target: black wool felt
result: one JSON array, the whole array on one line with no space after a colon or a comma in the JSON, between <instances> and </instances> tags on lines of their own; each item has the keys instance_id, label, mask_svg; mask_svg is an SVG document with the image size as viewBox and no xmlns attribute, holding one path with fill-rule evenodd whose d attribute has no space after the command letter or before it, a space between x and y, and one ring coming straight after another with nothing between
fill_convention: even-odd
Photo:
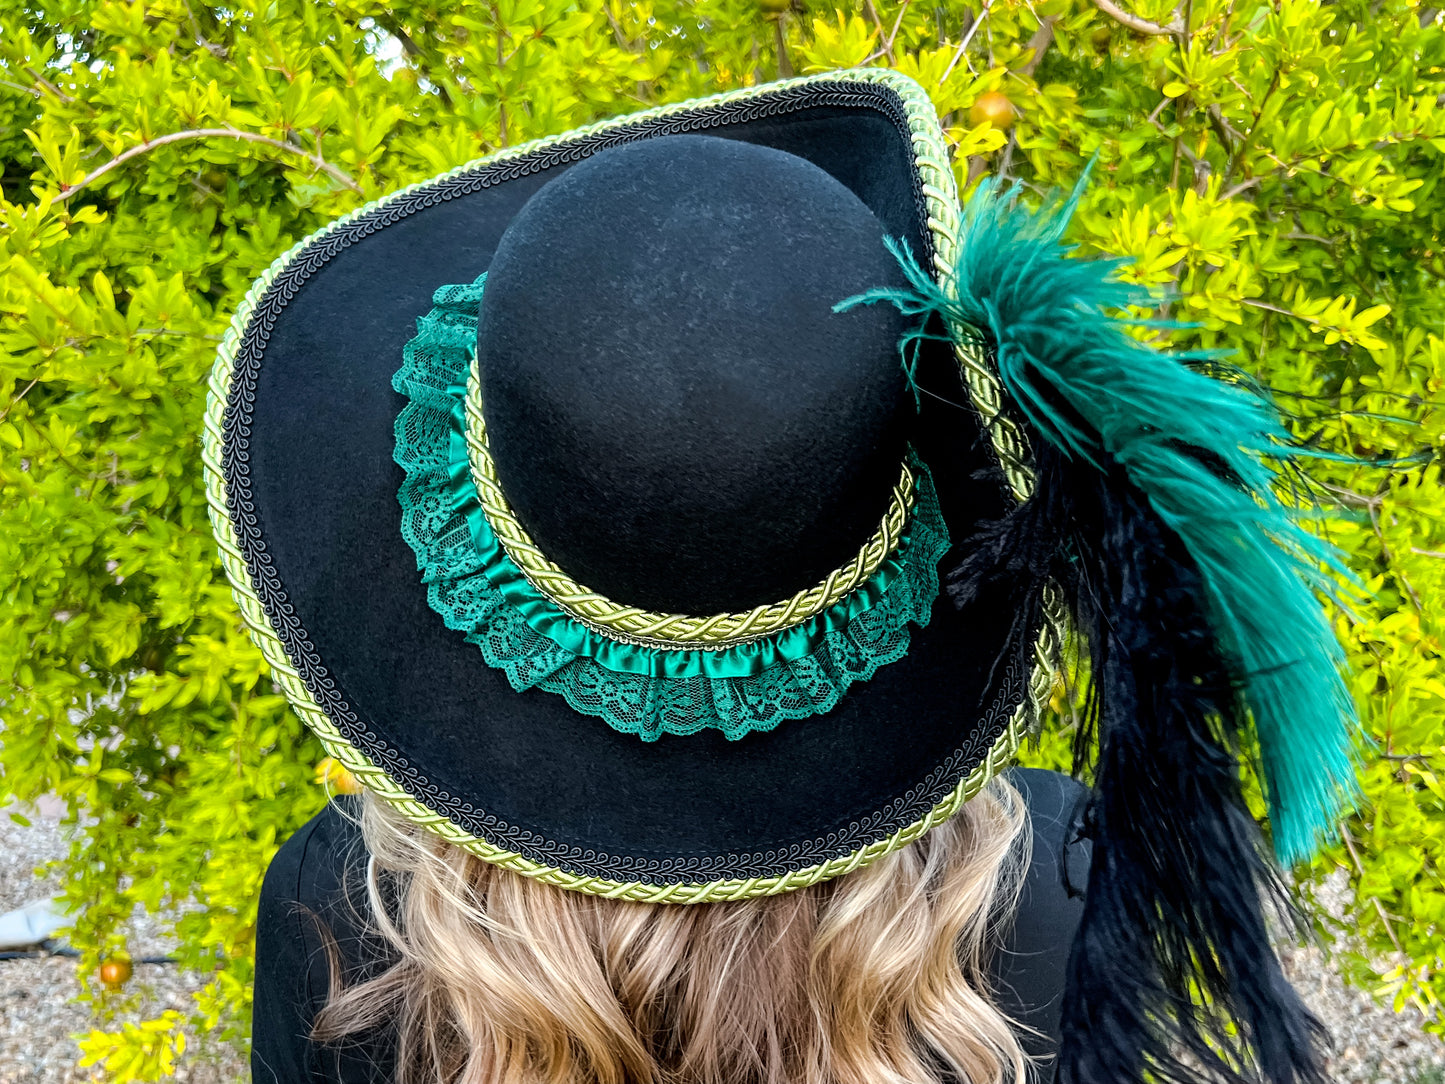
<instances>
[{"instance_id":1,"label":"black wool felt","mask_svg":"<svg viewBox=\"0 0 1445 1084\"><path fill-rule=\"evenodd\" d=\"M882 519L903 456L904 380L894 352L903 317L888 309L833 313L834 303L870 285L896 283L902 276L883 246L884 225L856 195L820 167L785 151L703 135L675 135L608 149L541 188L509 225L491 262L478 328L478 363L490 447L505 494L540 549L574 579L626 606L695 614L751 609L809 588L854 556Z\"/></svg>"},{"instance_id":2,"label":"black wool felt","mask_svg":"<svg viewBox=\"0 0 1445 1084\"><path fill-rule=\"evenodd\" d=\"M1265 900L1287 913L1289 905L1243 797L1234 735L1244 730L1242 699L1200 607L1200 581L1180 542L1117 468L1104 472L1071 460L1040 440L1038 490L1017 512L983 530L976 550L950 575L950 595L966 604L985 583L1012 582L1019 603L1033 596L1025 585L1051 578L1063 588L1089 648L1092 678L1088 733L1080 736L1081 758L1096 734L1099 749L1089 821L1094 848L1083 917L1069 965L1058 1079L1064 1084L1252 1082L1324 1084L1318 1047L1325 1034L1283 976L1266 931Z\"/></svg>"},{"instance_id":3,"label":"black wool felt","mask_svg":"<svg viewBox=\"0 0 1445 1084\"><path fill-rule=\"evenodd\" d=\"M918 819L981 759L1022 694L1027 668L987 668L1008 635L995 594L962 612L940 602L928 628L913 630L910 654L852 689L835 711L731 742L714 731L645 744L573 709L558 695L536 690L519 693L429 607L412 552L401 536L393 425L403 400L389 386L405 345L439 286L472 281L486 269L508 224L547 182L608 148L689 128L774 147L807 159L864 202L886 231L929 259L912 149L896 98L883 89L847 84L780 91L749 104L746 117L705 107L441 178L354 221L343 244L298 259L248 325L229 408L232 473L229 495L248 562L267 573L257 590L273 623L295 631L294 663L345 737L423 801L474 834L550 865L621 879L667 880L657 863L716 859L724 870L740 856L771 853L769 872L788 871L801 848L861 838L872 842ZM934 342L924 353L922 406L905 433L929 467L955 544L1008 505L948 344ZM723 875L710 866L679 874L686 881ZM884 354L896 366L895 343Z\"/></svg>"}]
</instances>

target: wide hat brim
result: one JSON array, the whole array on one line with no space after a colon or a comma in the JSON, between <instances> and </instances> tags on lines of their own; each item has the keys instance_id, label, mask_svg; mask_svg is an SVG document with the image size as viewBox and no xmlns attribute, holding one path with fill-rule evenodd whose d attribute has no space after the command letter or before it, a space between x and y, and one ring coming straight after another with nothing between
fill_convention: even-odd
<instances>
[{"instance_id":1,"label":"wide hat brim","mask_svg":"<svg viewBox=\"0 0 1445 1084\"><path fill-rule=\"evenodd\" d=\"M847 186L926 262L949 267L959 217L956 191L934 110L920 87L894 72L867 70L806 78L640 113L496 154L372 203L316 233L276 261L247 296L217 357L206 421L207 487L223 559L242 610L282 689L332 754L409 818L490 861L567 888L637 899L697 902L785 891L857 868L906 843L954 811L1012 759L1048 676L1031 663L1035 636L986 597L959 611L941 597L906 655L853 687L834 710L732 741L713 730L646 743L572 709L562 697L540 690L517 691L429 607L414 554L401 535L393 425L404 402L390 384L406 343L440 285L470 282L486 269L503 230L531 195L574 163L621 142L692 131L762 144L806 158ZM940 342L926 346L919 376L925 388L912 441L933 475L956 548L967 541L972 524L1004 514L1027 485L1017 442L985 360Z\"/></svg>"}]
</instances>

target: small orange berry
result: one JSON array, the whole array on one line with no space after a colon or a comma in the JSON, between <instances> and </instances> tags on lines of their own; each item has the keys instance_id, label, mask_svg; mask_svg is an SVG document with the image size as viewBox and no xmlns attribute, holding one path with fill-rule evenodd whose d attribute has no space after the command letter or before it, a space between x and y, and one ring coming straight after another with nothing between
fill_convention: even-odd
<instances>
[{"instance_id":1,"label":"small orange berry","mask_svg":"<svg viewBox=\"0 0 1445 1084\"><path fill-rule=\"evenodd\" d=\"M123 956L103 961L99 969L99 977L107 989L111 991L117 991L132 977L133 969L131 961Z\"/></svg>"},{"instance_id":2,"label":"small orange berry","mask_svg":"<svg viewBox=\"0 0 1445 1084\"><path fill-rule=\"evenodd\" d=\"M970 123L975 126L987 123L998 129L1006 129L1013 124L1016 114L1015 107L1007 96L997 91L991 91L980 96L975 102L970 110L969 117Z\"/></svg>"}]
</instances>

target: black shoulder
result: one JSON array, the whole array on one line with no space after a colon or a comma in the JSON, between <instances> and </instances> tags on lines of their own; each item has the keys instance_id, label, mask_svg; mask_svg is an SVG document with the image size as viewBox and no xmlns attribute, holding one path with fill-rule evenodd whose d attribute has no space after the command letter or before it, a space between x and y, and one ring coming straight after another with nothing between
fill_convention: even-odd
<instances>
[{"instance_id":1,"label":"black shoulder","mask_svg":"<svg viewBox=\"0 0 1445 1084\"><path fill-rule=\"evenodd\" d=\"M286 900L311 909L334 909L344 888L349 898L356 898L359 886L364 885L366 854L358 823L360 807L355 798L337 797L282 844L274 856L263 881L262 899Z\"/></svg>"},{"instance_id":2,"label":"black shoulder","mask_svg":"<svg viewBox=\"0 0 1445 1084\"><path fill-rule=\"evenodd\" d=\"M1082 914L1093 845L1085 836L1085 815L1089 789L1065 774L1038 769L1014 768L1005 773L1027 803L1032 829L1032 853L1016 913L994 967L1000 1007L1028 1030L1020 1032L1026 1052L1038 1057L1055 1054L1059 1039L1061 1002L1069 955Z\"/></svg>"},{"instance_id":3,"label":"black shoulder","mask_svg":"<svg viewBox=\"0 0 1445 1084\"><path fill-rule=\"evenodd\" d=\"M1054 859L1053 869L1067 894L1081 898L1086 884L1091 854L1091 841L1084 835L1084 819L1090 790L1076 779L1057 771L1016 767L1008 770L1005 775L1024 798L1029 811L1036 853L1042 844L1047 856Z\"/></svg>"},{"instance_id":4,"label":"black shoulder","mask_svg":"<svg viewBox=\"0 0 1445 1084\"><path fill-rule=\"evenodd\" d=\"M341 799L327 806L280 846L263 879L258 909L252 1040L252 1072L254 1084L286 1084L371 1078L348 1072L309 1038L313 1020L329 997L333 982L350 983L371 975L386 963L384 950L369 930L365 889L365 849L354 818L358 810L353 800Z\"/></svg>"}]
</instances>

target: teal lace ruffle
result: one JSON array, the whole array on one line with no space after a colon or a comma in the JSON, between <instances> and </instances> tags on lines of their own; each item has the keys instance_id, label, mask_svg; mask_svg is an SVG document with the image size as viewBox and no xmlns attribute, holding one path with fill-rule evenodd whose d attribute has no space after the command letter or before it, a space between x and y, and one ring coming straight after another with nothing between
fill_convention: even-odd
<instances>
[{"instance_id":1,"label":"teal lace ruffle","mask_svg":"<svg viewBox=\"0 0 1445 1084\"><path fill-rule=\"evenodd\" d=\"M621 643L579 623L538 592L508 557L488 525L471 482L464 441L466 380L473 352L483 277L474 284L439 288L432 311L418 321L418 335L407 344L392 386L408 400L395 422L395 459L407 475L400 491L403 536L416 554L431 609L480 648L486 663L503 671L516 691L537 688L562 695L576 711L601 718L616 729L652 740L665 733L682 735L712 726L732 738L831 710L850 686L908 652L910 623L926 626L938 589L937 564L950 544L928 471L915 457L916 497L908 526L898 549L867 582L812 620L766 638L720 650L676 650Z\"/></svg>"}]
</instances>

